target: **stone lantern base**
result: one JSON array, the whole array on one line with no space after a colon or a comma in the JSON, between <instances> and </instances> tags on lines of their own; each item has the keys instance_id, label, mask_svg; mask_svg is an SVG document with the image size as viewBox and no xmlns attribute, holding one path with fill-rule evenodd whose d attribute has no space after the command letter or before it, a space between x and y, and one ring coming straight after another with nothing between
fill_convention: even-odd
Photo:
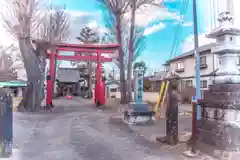
<instances>
[{"instance_id":1,"label":"stone lantern base","mask_svg":"<svg viewBox=\"0 0 240 160\"><path fill-rule=\"evenodd\" d=\"M155 112L150 110L149 111L149 107L147 103L137 103L133 102L129 104L128 108L124 109L123 118L123 122L127 124L151 124L155 122Z\"/></svg>"},{"instance_id":2,"label":"stone lantern base","mask_svg":"<svg viewBox=\"0 0 240 160\"><path fill-rule=\"evenodd\" d=\"M239 154L240 148L240 84L214 84L209 86L209 90L204 93L204 97L200 102L202 109L202 118L197 122L198 138L199 143L199 149L204 149L215 156L218 155L217 157L222 156L222 152L223 153ZM207 144L208 147L204 146L205 147L200 147Z\"/></svg>"}]
</instances>

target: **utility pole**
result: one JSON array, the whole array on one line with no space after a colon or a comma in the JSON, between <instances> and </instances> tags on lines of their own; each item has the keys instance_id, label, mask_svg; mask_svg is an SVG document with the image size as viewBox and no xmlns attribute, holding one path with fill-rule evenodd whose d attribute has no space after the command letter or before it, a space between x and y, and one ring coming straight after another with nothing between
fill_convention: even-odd
<instances>
[{"instance_id":1,"label":"utility pole","mask_svg":"<svg viewBox=\"0 0 240 160\"><path fill-rule=\"evenodd\" d=\"M197 7L196 0L193 0L193 13L194 31L194 42L195 60L195 67L196 85L196 97L194 97L194 99L195 101L201 98L200 80L200 62L199 49L198 51L199 46L198 37L198 31L197 14ZM192 135L191 139L192 143L192 148L191 150L192 154L196 154L196 147L197 133L197 129L196 122L197 124L197 119L200 120L201 116L201 106L196 103L194 104L192 98L192 108L193 112L192 117Z\"/></svg>"},{"instance_id":2,"label":"utility pole","mask_svg":"<svg viewBox=\"0 0 240 160\"><path fill-rule=\"evenodd\" d=\"M197 13L197 7L196 0L193 0L193 15L194 31L194 43L195 59L195 68L196 76L195 74L196 78L196 98L199 99L201 98L201 94L200 81L200 60L199 51L198 47L199 48L198 34L198 30ZM199 120L201 117L201 109L199 105L197 107L197 119Z\"/></svg>"}]
</instances>

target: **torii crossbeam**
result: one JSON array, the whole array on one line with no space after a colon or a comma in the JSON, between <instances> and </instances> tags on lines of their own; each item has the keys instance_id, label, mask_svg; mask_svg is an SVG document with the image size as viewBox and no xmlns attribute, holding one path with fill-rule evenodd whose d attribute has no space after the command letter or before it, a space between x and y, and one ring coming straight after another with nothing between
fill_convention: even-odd
<instances>
[{"instance_id":1,"label":"torii crossbeam","mask_svg":"<svg viewBox=\"0 0 240 160\"><path fill-rule=\"evenodd\" d=\"M47 57L49 60L50 71L47 79L47 87L46 102L46 106L52 106L53 87L55 76L55 60L59 60L80 61L92 61L97 62L96 77L96 82L94 99L94 103L98 105L106 104L105 103L105 85L103 79L102 81L102 76L101 63L107 62L111 62L113 58L108 58L101 55L102 54L112 54L119 49L119 44L100 45L98 44L57 44L55 52L51 51L52 52L47 53ZM71 51L75 53L73 56L59 55L59 51L63 51L67 52ZM78 54L79 52L90 53L96 53L96 56L88 55L90 56L82 56Z\"/></svg>"}]
</instances>

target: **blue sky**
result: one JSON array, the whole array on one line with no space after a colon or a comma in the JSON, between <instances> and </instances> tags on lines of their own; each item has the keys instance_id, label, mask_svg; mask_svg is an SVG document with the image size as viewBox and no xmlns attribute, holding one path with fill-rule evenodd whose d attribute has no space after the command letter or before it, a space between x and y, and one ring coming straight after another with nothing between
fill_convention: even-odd
<instances>
[{"instance_id":1,"label":"blue sky","mask_svg":"<svg viewBox=\"0 0 240 160\"><path fill-rule=\"evenodd\" d=\"M192 17L192 0L169 0L165 0L164 6L167 10L161 14L170 14L178 16L178 18L172 18L171 16L161 17L158 20L156 17L145 26L147 28L150 30L155 27L155 31L147 35L147 44L146 49L142 52L140 58L139 56L138 61L143 60L147 63L148 68L154 70L161 68L163 63L170 58L170 52L171 54L174 38L178 38L178 46L175 52L172 57L178 55L182 53L183 46L185 42L185 39L193 34ZM56 0L52 0L55 5L61 5L65 4L67 10L88 13L103 12L96 6L96 0ZM179 18L180 14L183 10L184 1L189 5L182 16L184 17L183 20L182 25L177 25L180 23ZM200 20L199 27L201 33L204 25ZM149 12L150 13L146 13L151 17L160 13ZM199 12L199 19L203 19L201 12ZM175 33L178 29L178 37L174 37ZM198 9L200 9L202 3L198 3ZM158 26L161 24L161 27ZM200 0L201 2L204 0Z\"/></svg>"}]
</instances>

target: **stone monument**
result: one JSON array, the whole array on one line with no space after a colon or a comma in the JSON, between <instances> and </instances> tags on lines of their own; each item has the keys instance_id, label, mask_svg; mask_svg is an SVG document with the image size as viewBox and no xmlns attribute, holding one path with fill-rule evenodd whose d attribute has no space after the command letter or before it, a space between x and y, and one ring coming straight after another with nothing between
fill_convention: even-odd
<instances>
[{"instance_id":1,"label":"stone monument","mask_svg":"<svg viewBox=\"0 0 240 160\"><path fill-rule=\"evenodd\" d=\"M129 107L128 108L124 110L124 114L123 118L124 122L134 124L146 123L150 121L153 122L153 121L155 117L155 113L154 111L150 111L149 108L148 104L143 102L142 97L143 99L143 92L144 84L143 86L144 80L144 75L142 70L135 70L134 73L134 102L129 103Z\"/></svg>"},{"instance_id":2,"label":"stone monument","mask_svg":"<svg viewBox=\"0 0 240 160\"><path fill-rule=\"evenodd\" d=\"M13 129L13 119L12 106L12 102L11 91L5 88L0 88L0 159L3 158L10 157L12 154L12 147Z\"/></svg>"},{"instance_id":3,"label":"stone monument","mask_svg":"<svg viewBox=\"0 0 240 160\"><path fill-rule=\"evenodd\" d=\"M229 12L224 12L219 15L218 21L220 22L220 26L207 35L208 38L213 38L217 40L217 46L212 48L211 51L213 54L217 54L219 59L219 68L216 72L214 77L213 84L209 86L209 90L203 93L204 98L198 102L202 107L202 114L201 120L198 120L197 123L198 140L197 147L200 149L205 149L205 151L218 158L218 159L222 159L224 155L221 153L229 153L225 155L232 155L237 154L240 148L240 80L240 73L238 69L237 58L240 52L240 47L236 45L236 40L240 33L240 29L234 27L233 22L233 18Z\"/></svg>"}]
</instances>

